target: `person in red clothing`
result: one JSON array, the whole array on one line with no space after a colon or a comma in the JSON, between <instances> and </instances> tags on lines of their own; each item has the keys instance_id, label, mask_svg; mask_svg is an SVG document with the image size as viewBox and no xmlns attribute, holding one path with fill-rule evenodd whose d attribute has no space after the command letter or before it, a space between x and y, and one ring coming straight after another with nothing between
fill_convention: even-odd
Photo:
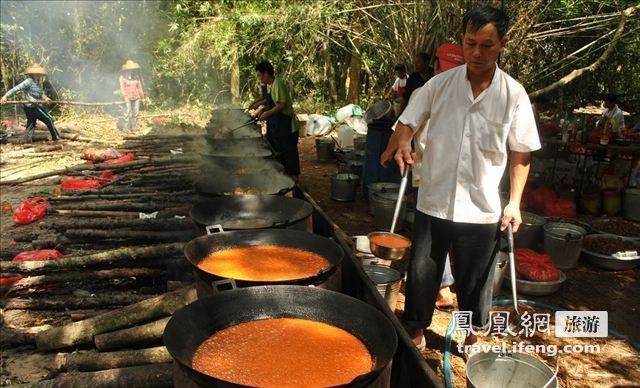
<instances>
[{"instance_id":1,"label":"person in red clothing","mask_svg":"<svg viewBox=\"0 0 640 388\"><path fill-rule=\"evenodd\" d=\"M137 121L139 113L140 103L145 100L145 98L141 80L139 75L140 65L128 59L122 67L122 73L119 78L120 87L120 91L126 106L126 116L127 124L126 129L135 129L137 125Z\"/></svg>"}]
</instances>

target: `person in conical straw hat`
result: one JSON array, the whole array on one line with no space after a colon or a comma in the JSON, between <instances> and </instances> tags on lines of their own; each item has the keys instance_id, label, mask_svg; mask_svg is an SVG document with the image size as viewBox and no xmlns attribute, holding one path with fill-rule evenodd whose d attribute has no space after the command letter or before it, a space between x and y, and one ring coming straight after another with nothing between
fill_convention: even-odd
<instances>
[{"instance_id":1,"label":"person in conical straw hat","mask_svg":"<svg viewBox=\"0 0 640 388\"><path fill-rule=\"evenodd\" d=\"M46 95L42 87L42 83L43 77L47 75L47 70L38 64L33 64L25 69L24 73L27 77L25 80L8 91L0 100L0 104L6 104L7 98L17 93L22 91L24 100L29 101L23 105L23 109L27 118L27 123L25 133L25 142L31 143L36 125L36 120L42 121L48 128L54 141L60 140L60 135L55 127L53 118L47 112L38 102L43 101L51 101Z\"/></svg>"},{"instance_id":2,"label":"person in conical straw hat","mask_svg":"<svg viewBox=\"0 0 640 388\"><path fill-rule=\"evenodd\" d=\"M136 128L140 105L145 99L142 83L139 72L141 68L139 64L131 60L127 60L122 67L122 73L119 78L120 87L120 91L125 103L126 111L127 129L132 130Z\"/></svg>"}]
</instances>

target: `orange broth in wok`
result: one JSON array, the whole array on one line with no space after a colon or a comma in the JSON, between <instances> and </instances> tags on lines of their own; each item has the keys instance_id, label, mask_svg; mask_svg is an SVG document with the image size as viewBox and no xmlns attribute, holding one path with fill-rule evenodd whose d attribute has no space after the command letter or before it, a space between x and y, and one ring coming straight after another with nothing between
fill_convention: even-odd
<instances>
[{"instance_id":1,"label":"orange broth in wok","mask_svg":"<svg viewBox=\"0 0 640 388\"><path fill-rule=\"evenodd\" d=\"M250 246L225 249L211 253L198 264L198 268L204 271L221 277L249 281L285 281L310 277L329 267L330 263L320 255L300 249L278 246Z\"/></svg>"},{"instance_id":2,"label":"orange broth in wok","mask_svg":"<svg viewBox=\"0 0 640 388\"><path fill-rule=\"evenodd\" d=\"M310 320L294 318L271 318L237 324L216 333L207 339L197 348L192 361L192 368L209 376L237 384L258 387L324 387L345 385L355 378L371 371L373 367L373 359L366 347L360 340L343 329L324 323Z\"/></svg>"}]
</instances>

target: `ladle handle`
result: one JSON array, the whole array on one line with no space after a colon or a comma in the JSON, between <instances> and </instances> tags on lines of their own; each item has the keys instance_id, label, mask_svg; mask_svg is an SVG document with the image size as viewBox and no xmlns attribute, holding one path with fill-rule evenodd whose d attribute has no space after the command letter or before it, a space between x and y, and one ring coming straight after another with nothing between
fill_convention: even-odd
<instances>
[{"instance_id":1,"label":"ladle handle","mask_svg":"<svg viewBox=\"0 0 640 388\"><path fill-rule=\"evenodd\" d=\"M517 294L516 286L517 282L516 277L515 263L514 246L513 228L510 222L507 227L508 252L509 256L510 276L511 285L512 291L512 296L515 312L519 315L518 309Z\"/></svg>"},{"instance_id":2,"label":"ladle handle","mask_svg":"<svg viewBox=\"0 0 640 388\"><path fill-rule=\"evenodd\" d=\"M400 212L404 195L406 188L408 179L409 167L410 166L406 165L405 166L404 172L402 177L398 194L398 199L397 199L392 222L390 230L391 233L394 233L396 227Z\"/></svg>"},{"instance_id":3,"label":"ladle handle","mask_svg":"<svg viewBox=\"0 0 640 388\"><path fill-rule=\"evenodd\" d=\"M205 226L205 228L207 235L208 235L219 232L224 232L224 230L221 224L214 224L216 225L211 225Z\"/></svg>"}]
</instances>

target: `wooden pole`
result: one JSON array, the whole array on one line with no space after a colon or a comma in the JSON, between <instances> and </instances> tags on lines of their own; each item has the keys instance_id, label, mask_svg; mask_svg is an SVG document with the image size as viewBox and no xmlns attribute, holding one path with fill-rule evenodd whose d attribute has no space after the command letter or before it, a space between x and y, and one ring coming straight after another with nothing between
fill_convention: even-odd
<instances>
[{"instance_id":1,"label":"wooden pole","mask_svg":"<svg viewBox=\"0 0 640 388\"><path fill-rule=\"evenodd\" d=\"M161 339L165 328L170 318L168 317L147 324L98 335L94 336L94 342L98 350L102 351L113 350L123 348L130 348L153 344Z\"/></svg>"},{"instance_id":2,"label":"wooden pole","mask_svg":"<svg viewBox=\"0 0 640 388\"><path fill-rule=\"evenodd\" d=\"M168 363L173 361L165 346L161 346L152 348L102 353L91 351L80 351L72 353L57 353L54 363L56 369L62 371L69 371L73 370L84 371L97 371L132 366L153 364Z\"/></svg>"},{"instance_id":3,"label":"wooden pole","mask_svg":"<svg viewBox=\"0 0 640 388\"><path fill-rule=\"evenodd\" d=\"M50 329L36 334L36 345L39 350L50 350L68 347L83 343L93 342L94 336L167 316L188 304L196 300L196 290L191 288L185 288L156 297L145 300L118 310L108 312L89 319Z\"/></svg>"}]
</instances>

